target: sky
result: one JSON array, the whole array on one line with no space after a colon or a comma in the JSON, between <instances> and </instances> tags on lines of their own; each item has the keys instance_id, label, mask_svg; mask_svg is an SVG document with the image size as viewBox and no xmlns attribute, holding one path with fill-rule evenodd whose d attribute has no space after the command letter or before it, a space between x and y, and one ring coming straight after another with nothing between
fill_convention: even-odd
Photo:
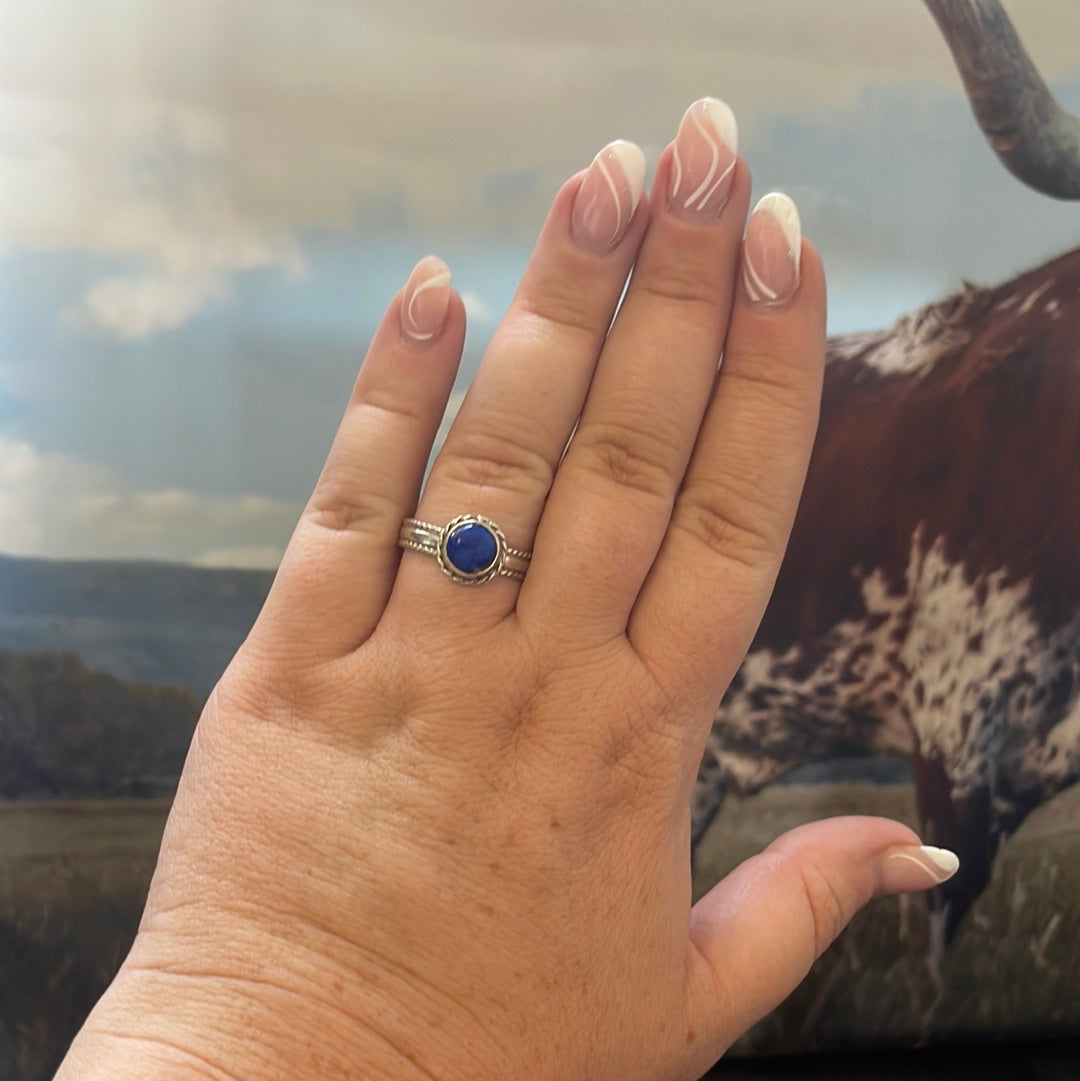
<instances>
[{"instance_id":1,"label":"sky","mask_svg":"<svg viewBox=\"0 0 1080 1081\"><path fill-rule=\"evenodd\" d=\"M321 465L370 335L385 305L420 257L432 251L448 260L470 316L465 358L452 406L460 397L512 292L555 190L613 137L634 139L653 163L691 100L713 94L733 105L757 194L779 187L797 199L805 232L822 250L830 282L830 331L837 333L880 327L970 281L993 284L1080 244L1080 208L1030 193L997 164L970 115L947 49L919 0L544 0L404 0L0 0L0 552L54 558L154 558L214 566L275 566ZM1074 0L1014 0L1006 5L1033 58L1063 106L1080 113L1080 5Z\"/></svg>"}]
</instances>

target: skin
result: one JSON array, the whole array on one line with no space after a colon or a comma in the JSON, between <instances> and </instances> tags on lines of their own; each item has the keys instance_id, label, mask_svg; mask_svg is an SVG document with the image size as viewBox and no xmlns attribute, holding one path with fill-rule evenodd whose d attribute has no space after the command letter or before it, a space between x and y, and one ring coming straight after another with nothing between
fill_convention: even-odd
<instances>
[{"instance_id":1,"label":"skin","mask_svg":"<svg viewBox=\"0 0 1080 1081\"><path fill-rule=\"evenodd\" d=\"M441 330L422 342L404 333L399 293L375 335L326 463L256 625L208 701L189 753L141 927L128 960L71 1049L58 1081L343 1078L658 1081L699 1077L749 1025L783 1000L856 911L878 893L931 886L910 829L886 820L849 817L798 828L743 865L691 908L689 795L716 704L750 644L782 559L814 438L824 359L825 283L817 252L804 241L795 293L781 303L752 303L739 273L751 178L740 158L723 211L697 221L669 206L670 145L622 240L605 253L574 242L573 208L584 173L559 191L528 268L421 495L422 474L461 354L465 315L453 292ZM395 546L403 516L443 523L467 510L499 521L511 545L535 550L527 578L463 588L443 576L434 559ZM610 334L606 333L631 266L633 280Z\"/></svg>"}]
</instances>

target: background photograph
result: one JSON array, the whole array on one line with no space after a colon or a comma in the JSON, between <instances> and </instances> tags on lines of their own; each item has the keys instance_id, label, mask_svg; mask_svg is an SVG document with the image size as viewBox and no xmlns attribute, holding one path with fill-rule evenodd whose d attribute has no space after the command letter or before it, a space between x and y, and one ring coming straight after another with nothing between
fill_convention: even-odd
<instances>
[{"instance_id":1,"label":"background photograph","mask_svg":"<svg viewBox=\"0 0 1080 1081\"><path fill-rule=\"evenodd\" d=\"M430 252L448 261L469 315L464 359L440 441L516 284L556 189L613 138L635 140L653 165L689 103L708 94L732 105L757 196L779 188L792 196L828 271L830 352L821 433L790 555L758 638L722 705L695 795L694 888L699 892L792 824L837 813L889 814L960 853L963 871L945 893L872 904L784 1006L744 1038L735 1056L1080 1036L1080 381L1080 205L1040 193L1005 169L979 129L950 49L925 3L854 0L548 0L543 4L418 0L0 0L0 1079L46 1081L131 944L178 772L203 702L251 625L335 431L372 330L415 262ZM1003 7L1060 108L1080 116L1080 6L1073 0L1012 0Z\"/></svg>"}]
</instances>

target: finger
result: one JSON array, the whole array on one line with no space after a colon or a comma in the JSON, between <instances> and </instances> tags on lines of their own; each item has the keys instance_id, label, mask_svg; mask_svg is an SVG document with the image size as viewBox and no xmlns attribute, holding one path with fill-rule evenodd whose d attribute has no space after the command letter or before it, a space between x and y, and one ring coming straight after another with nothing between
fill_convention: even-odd
<instances>
[{"instance_id":1,"label":"finger","mask_svg":"<svg viewBox=\"0 0 1080 1081\"><path fill-rule=\"evenodd\" d=\"M601 151L587 171L571 179L558 194L510 309L493 337L429 478L416 517L440 526L462 514L482 514L498 523L512 548L529 549L553 475L581 409L596 361L649 217L645 209L638 213L645 174L644 156L635 145L620 140ZM442 574L435 560L411 553L405 557L393 604L410 613L421 603L428 612L449 604L460 615L461 592ZM489 582L469 597L469 619L482 623L500 620L515 606L518 585L504 578Z\"/></svg>"},{"instance_id":2,"label":"finger","mask_svg":"<svg viewBox=\"0 0 1080 1081\"><path fill-rule=\"evenodd\" d=\"M945 850L920 846L919 838L906 826L881 818L845 817L813 823L790 831L727 876L693 907L691 922L689 1021L695 1031L711 1034L715 1059L734 1039L780 1003L803 980L812 965L861 908L878 895L926 890L950 878L959 864L955 856Z\"/></svg>"},{"instance_id":3,"label":"finger","mask_svg":"<svg viewBox=\"0 0 1080 1081\"><path fill-rule=\"evenodd\" d=\"M622 306L603 351L581 420L555 481L538 538L532 567L519 604L519 616L526 618L534 602L555 616L560 636L605 638L625 631L628 614L663 537L715 374L724 338L749 190L749 173L736 155L735 119L723 103L707 98L685 113L674 144L661 156L653 192L654 216Z\"/></svg>"},{"instance_id":4,"label":"finger","mask_svg":"<svg viewBox=\"0 0 1080 1081\"><path fill-rule=\"evenodd\" d=\"M290 663L347 654L370 635L386 604L399 560L398 535L403 517L414 508L433 441L448 399L462 352L465 324L464 307L451 286L449 270L441 260L429 256L416 265L404 289L394 298L379 325L359 373L341 423L311 497L300 518L253 634L254 641L280 652Z\"/></svg>"},{"instance_id":5,"label":"finger","mask_svg":"<svg viewBox=\"0 0 1080 1081\"><path fill-rule=\"evenodd\" d=\"M710 713L746 652L770 596L788 539L804 481L817 424L824 365L825 329L825 284L820 262L812 247L801 244L797 212L787 197L769 196L751 216L724 357L711 401L661 550L630 619L629 638L653 673L662 673L671 688L689 689L694 710Z\"/></svg>"}]
</instances>

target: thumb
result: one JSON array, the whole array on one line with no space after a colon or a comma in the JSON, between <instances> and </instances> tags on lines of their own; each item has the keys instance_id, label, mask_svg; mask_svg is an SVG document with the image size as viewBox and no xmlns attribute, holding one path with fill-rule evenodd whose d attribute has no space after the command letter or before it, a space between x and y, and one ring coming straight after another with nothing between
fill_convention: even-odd
<instances>
[{"instance_id":1,"label":"thumb","mask_svg":"<svg viewBox=\"0 0 1080 1081\"><path fill-rule=\"evenodd\" d=\"M957 856L946 850L922 846L916 834L902 824L881 818L843 817L808 824L785 833L763 852L743 863L711 890L692 910L689 1009L692 1028L716 1037L717 1057L742 1033L786 998L856 913L875 896L928 889L950 878L958 866Z\"/></svg>"}]
</instances>

